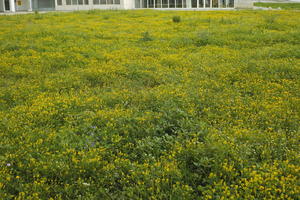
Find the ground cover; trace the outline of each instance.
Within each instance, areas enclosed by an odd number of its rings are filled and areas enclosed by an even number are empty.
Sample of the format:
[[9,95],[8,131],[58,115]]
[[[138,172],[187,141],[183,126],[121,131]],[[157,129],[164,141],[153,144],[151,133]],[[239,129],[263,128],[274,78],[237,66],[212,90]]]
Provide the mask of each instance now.
[[0,16],[0,199],[218,199],[299,199],[300,82],[300,13],[295,11],[220,11],[203,12],[138,10],[134,11],[97,11]]

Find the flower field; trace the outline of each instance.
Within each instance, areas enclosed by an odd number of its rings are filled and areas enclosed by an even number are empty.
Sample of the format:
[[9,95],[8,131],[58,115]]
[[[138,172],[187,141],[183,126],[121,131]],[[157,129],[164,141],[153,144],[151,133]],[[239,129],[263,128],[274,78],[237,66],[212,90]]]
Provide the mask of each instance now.
[[284,200],[299,199],[300,195],[300,22],[300,11],[210,11],[206,12],[133,10],[135,11],[94,11],[0,16],[0,199],[162,199],[180,200],[185,199],[280,199]]

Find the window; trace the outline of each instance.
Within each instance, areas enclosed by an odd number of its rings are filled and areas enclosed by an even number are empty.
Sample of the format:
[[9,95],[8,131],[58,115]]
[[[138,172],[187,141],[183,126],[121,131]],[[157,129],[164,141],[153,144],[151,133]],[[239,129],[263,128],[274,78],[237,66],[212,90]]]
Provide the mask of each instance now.
[[205,7],[208,8],[210,7],[210,0],[205,0]]
[[57,0],[57,5],[62,5],[62,0]]
[[199,8],[203,8],[204,6],[204,0],[199,0]]
[[227,7],[233,8],[234,6],[234,0],[228,0],[229,2],[229,6]]
[[218,0],[212,0],[212,7],[214,8],[218,8],[219,4],[218,6]]
[[98,5],[99,4],[99,0],[93,0],[93,4],[96,5]]
[[148,8],[148,2],[147,4],[148,0],[142,0],[142,4],[141,7],[144,8]]
[[107,4],[113,4],[113,0],[107,0]]
[[[89,4],[89,0],[66,0],[66,5],[88,5]],[[57,2],[61,1],[63,0],[57,0]],[[61,4],[57,3],[59,4],[57,5],[63,5]]]
[[193,0],[191,1],[192,7],[193,8],[197,8],[197,0]]
[[104,5],[103,4],[105,5],[106,4],[106,0],[100,0],[100,4]]
[[220,0],[220,7],[222,8],[226,8],[226,0]]
[[114,0],[114,4],[120,4],[120,0]]
[[162,0],[162,7],[164,8],[168,8],[168,0]]
[[175,8],[175,0],[169,0],[169,7],[171,8]]
[[155,0],[155,8],[161,8],[161,0]]
[[154,8],[154,0],[148,0],[148,8]]
[[182,8],[183,4],[182,6],[182,0],[176,0],[176,8]]

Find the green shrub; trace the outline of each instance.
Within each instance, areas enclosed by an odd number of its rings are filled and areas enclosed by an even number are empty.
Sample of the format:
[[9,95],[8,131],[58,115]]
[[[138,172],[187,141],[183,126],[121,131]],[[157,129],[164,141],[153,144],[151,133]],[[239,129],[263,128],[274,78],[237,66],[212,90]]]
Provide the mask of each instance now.
[[143,32],[141,35],[141,39],[140,40],[145,42],[150,41],[154,40],[153,39],[148,31],[147,32]]
[[34,11],[34,19],[39,20],[40,20],[44,17],[37,11]]
[[88,10],[87,13],[88,14],[96,14],[97,12],[97,10],[95,9],[90,9],[92,10]]
[[179,16],[173,16],[172,20],[174,23],[178,23],[181,22],[181,17]]
[[111,17],[108,15],[104,15],[103,18],[105,20],[107,20]]
[[210,43],[212,39],[211,37],[212,37],[210,32],[207,30],[203,31],[202,31],[198,33],[196,40],[196,46],[205,46],[209,44],[210,44]]

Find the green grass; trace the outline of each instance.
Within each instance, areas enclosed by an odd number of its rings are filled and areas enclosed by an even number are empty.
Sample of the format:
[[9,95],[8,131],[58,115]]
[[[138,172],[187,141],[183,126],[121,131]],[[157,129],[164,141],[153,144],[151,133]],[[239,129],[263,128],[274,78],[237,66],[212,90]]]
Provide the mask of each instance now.
[[300,10],[300,3],[264,3],[256,2],[255,4],[254,2],[254,6],[261,7],[268,7],[275,8],[275,9],[280,7],[281,9],[288,10]]
[[[94,11],[83,12],[35,14],[8,16],[0,16],[0,199],[175,199],[299,199],[300,108],[300,13],[296,11],[223,11],[200,12],[139,10],[133,11]],[[179,23],[173,23],[174,16],[180,19]]]

